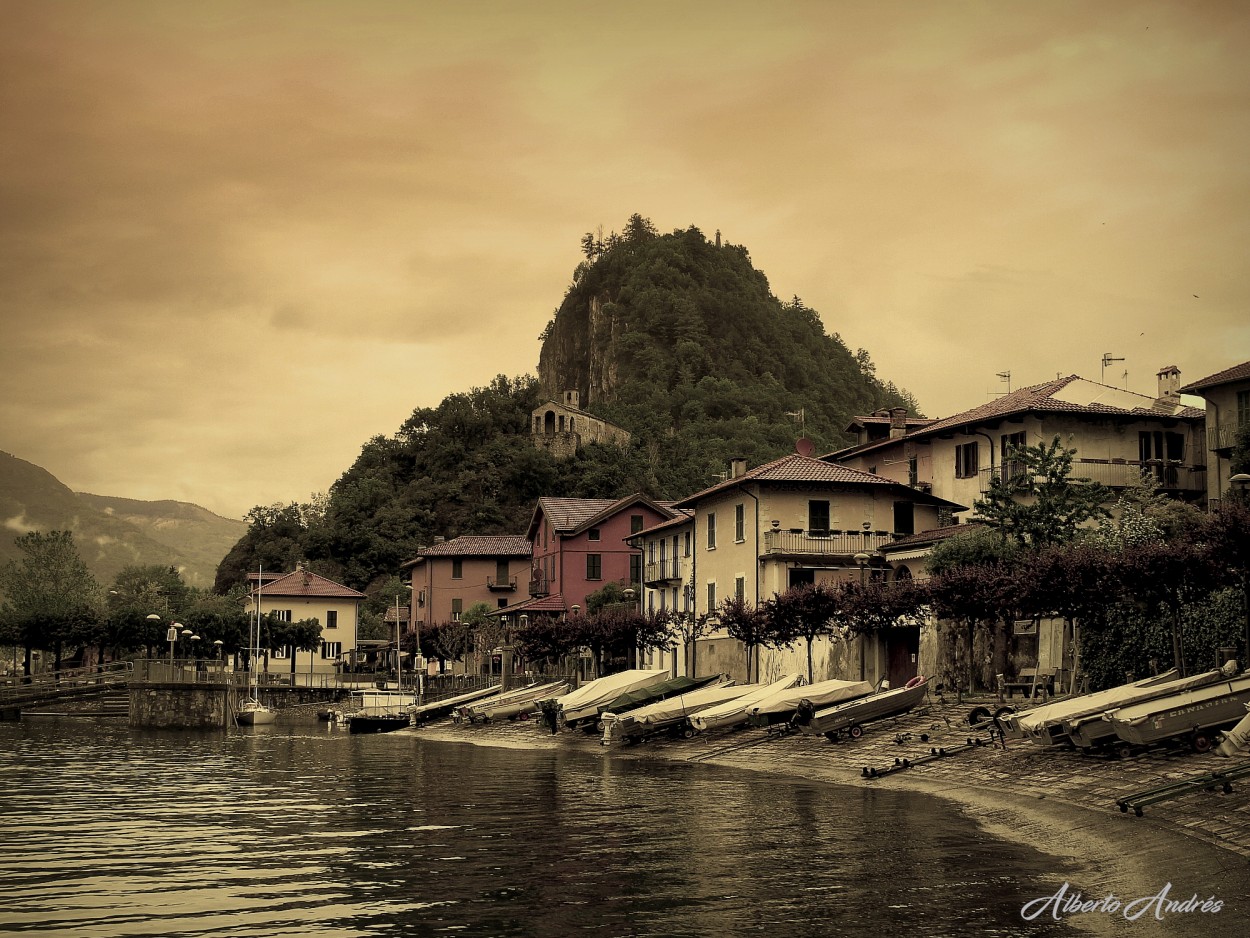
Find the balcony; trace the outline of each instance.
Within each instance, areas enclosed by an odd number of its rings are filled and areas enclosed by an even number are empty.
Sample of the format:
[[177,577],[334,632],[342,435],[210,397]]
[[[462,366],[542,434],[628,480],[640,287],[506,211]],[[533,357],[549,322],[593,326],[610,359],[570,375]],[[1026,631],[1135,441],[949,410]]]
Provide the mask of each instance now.
[[518,575],[514,575],[505,578],[489,577],[486,579],[487,589],[492,592],[515,592],[518,587]]
[[529,587],[528,591],[531,598],[546,597],[550,592],[550,584],[546,575],[541,570],[532,570],[529,582]]
[[860,552],[871,552],[894,541],[894,535],[884,531],[853,531],[807,532],[800,530],[764,532],[764,554],[777,554],[795,556],[822,557],[838,556],[851,557]]
[[1238,435],[1242,432],[1243,427],[1234,425],[1207,427],[1207,446],[1208,450],[1217,452],[1229,450],[1235,447]]
[[[1163,490],[1182,492],[1203,493],[1206,487],[1206,466],[1192,466],[1166,460],[1149,460],[1145,461],[1076,459],[1073,463],[1071,475],[1073,479],[1100,483],[1109,488],[1118,489],[1145,481],[1151,481]],[[981,494],[989,491],[991,479],[996,476],[1007,477],[1022,470],[1019,464],[1012,463],[1007,466],[981,470],[979,474]]]
[[653,587],[680,583],[683,579],[683,569],[682,558],[675,557],[659,561],[653,561],[645,564],[643,580],[645,585]]

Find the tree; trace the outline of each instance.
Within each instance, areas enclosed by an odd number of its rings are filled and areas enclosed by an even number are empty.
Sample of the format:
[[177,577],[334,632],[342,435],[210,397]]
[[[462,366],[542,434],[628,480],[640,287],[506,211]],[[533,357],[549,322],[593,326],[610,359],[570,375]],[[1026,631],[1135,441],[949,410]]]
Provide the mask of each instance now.
[[1104,503],[1109,500],[1109,492],[1103,485],[1071,477],[1075,450],[1065,449],[1057,435],[1050,444],[1010,447],[1002,471],[994,475],[985,498],[975,501],[974,507],[980,519],[998,532],[1004,540],[1011,539],[1024,546],[1041,547],[1071,540],[1079,529],[1089,522],[1108,516]]
[[30,677],[31,649],[52,650],[55,656],[55,668],[60,669],[65,645],[95,641],[102,606],[100,587],[79,555],[71,531],[46,532],[33,532],[17,537],[15,544],[24,556],[20,562],[12,559],[0,569],[0,591],[5,597],[0,616],[6,638],[25,647],[24,673]]
[[[175,620],[185,621],[195,593],[184,581],[177,568],[166,565],[129,565],[119,572],[107,592],[103,625],[99,640],[100,644],[113,647],[118,654],[143,648],[151,656],[165,640],[168,626]],[[159,615],[159,620],[148,619],[148,615]]]
[[816,637],[830,634],[835,618],[842,612],[841,595],[835,587],[823,584],[800,584],[765,601],[766,626],[764,643],[776,646],[789,646],[801,638],[806,643],[807,677],[810,684],[814,678],[812,646]]
[[756,648],[763,642],[767,628],[767,617],[765,609],[755,604],[748,605],[745,600],[734,596],[722,602],[718,610],[720,625],[729,636],[742,643],[746,650],[746,667],[747,681],[751,680],[753,672],[752,666]]
[[687,676],[694,677],[697,672],[697,641],[711,631],[711,617],[707,614],[696,614],[690,610],[670,614],[670,627],[672,636],[680,640],[686,656],[686,666]]
[[888,581],[874,580],[863,583],[851,580],[839,584],[841,617],[853,633],[860,635],[878,633],[902,623],[917,620],[929,599],[927,586],[909,578]]
[[293,675],[296,669],[296,658],[295,651],[314,651],[320,647],[322,626],[317,618],[311,618],[294,621],[287,621],[275,613],[267,613],[261,617],[261,633],[260,646],[266,653],[266,669],[269,653],[284,648],[290,649],[290,670]]

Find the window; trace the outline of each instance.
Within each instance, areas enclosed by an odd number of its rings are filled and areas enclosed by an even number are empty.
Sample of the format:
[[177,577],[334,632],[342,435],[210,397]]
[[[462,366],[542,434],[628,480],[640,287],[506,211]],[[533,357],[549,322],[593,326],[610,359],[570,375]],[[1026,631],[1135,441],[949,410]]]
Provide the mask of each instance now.
[[451,601],[451,611],[452,621],[459,622],[463,611],[463,600],[460,598],[453,598]]
[[788,585],[792,588],[796,586],[814,584],[814,575],[815,571],[812,569],[803,569],[793,568],[788,571]]
[[743,503],[735,505],[735,542],[742,543],[745,539],[745,511]]
[[714,581],[707,584],[707,610],[709,614],[715,613],[717,604],[717,595],[716,584]]
[[276,648],[271,651],[271,657],[274,659],[280,659],[285,660],[290,658],[292,650],[290,646],[281,646],[280,648]]
[[451,575],[453,579],[459,579],[463,578],[463,561],[459,559],[453,559],[452,564],[452,571]]
[[1004,482],[1012,482],[1025,471],[1025,464],[1012,456],[1014,451],[1027,446],[1027,433],[1023,432],[1002,435],[1000,439],[1002,462],[1002,478]]
[[337,629],[337,624],[338,614],[336,610],[330,610],[326,612],[326,629]]
[[691,557],[691,534],[688,530],[684,535],[684,557]]
[[631,534],[637,533],[643,529],[644,523],[644,515],[631,515]]
[[956,446],[955,453],[955,478],[970,478],[977,475],[979,467],[978,443],[974,441]]
[[893,512],[894,520],[893,533],[903,535],[909,535],[915,533],[914,502],[893,502]]
[[292,620],[292,610],[288,609],[284,610],[273,609],[266,614],[274,621],[290,623]]
[[912,454],[908,459],[908,484],[914,488],[918,483],[918,457]]
[[830,502],[826,500],[810,500],[808,504],[809,522],[808,526],[811,533],[819,535],[828,533],[830,525]]
[[740,602],[744,601],[745,597],[745,576],[739,576],[735,578],[735,598]]
[[642,582],[642,559],[641,554],[630,554],[630,580],[631,584],[637,584]]
[[602,555],[596,553],[586,554],[586,579],[591,580],[597,580],[602,579]]
[[716,517],[715,513],[709,513],[707,517],[707,548],[710,550],[716,548]]
[[497,608],[505,608],[508,604],[508,600],[505,598],[501,598],[497,600]]
[[647,543],[647,563],[654,564],[656,560],[656,542],[652,541]]
[[342,642],[323,642],[321,646],[321,658],[324,660],[333,660],[339,658],[342,652]]
[[600,529],[596,527],[593,527],[588,530],[588,540],[593,541],[601,541],[601,533]]
[[1243,390],[1236,392],[1236,403],[1237,421],[1238,427],[1245,427],[1250,425],[1250,390]]

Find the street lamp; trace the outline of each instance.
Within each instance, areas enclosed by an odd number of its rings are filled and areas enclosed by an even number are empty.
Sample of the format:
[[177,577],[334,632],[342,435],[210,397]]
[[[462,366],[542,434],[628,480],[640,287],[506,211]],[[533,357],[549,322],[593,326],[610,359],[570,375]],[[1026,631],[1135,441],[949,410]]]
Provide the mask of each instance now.
[[213,642],[215,649],[216,659],[220,662],[222,655],[222,650],[224,644],[222,640],[218,639]]
[[854,561],[859,566],[861,586],[866,584],[867,568],[869,562],[871,558],[869,553],[861,552],[854,555]]

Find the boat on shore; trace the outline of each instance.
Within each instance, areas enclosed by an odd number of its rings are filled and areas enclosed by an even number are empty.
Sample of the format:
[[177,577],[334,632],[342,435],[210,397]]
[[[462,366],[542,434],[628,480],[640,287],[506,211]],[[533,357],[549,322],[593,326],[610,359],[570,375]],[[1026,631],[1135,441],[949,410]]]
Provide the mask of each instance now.
[[800,704],[805,700],[815,707],[819,708],[864,697],[873,693],[874,687],[869,681],[830,680],[783,690],[759,700],[747,709],[748,722],[753,726],[766,727],[789,721],[795,714]]
[[[540,702],[540,706],[548,702],[554,712],[556,725],[574,727],[586,722],[597,722],[600,710],[622,694],[668,680],[671,672],[664,670],[632,669],[593,680],[570,693]],[[549,707],[541,707],[546,711]]]
[[1061,732],[1066,735],[1066,741],[1078,748],[1087,751],[1097,749],[1114,743],[1118,738],[1113,727],[1105,718],[1105,713],[1112,709],[1117,709],[1138,704],[1209,685],[1221,680],[1227,680],[1231,675],[1219,670],[1215,670],[1181,679],[1174,671],[1168,682],[1145,686],[1138,694],[1128,695],[1117,701],[1115,707],[1104,706],[1098,711],[1088,710],[1062,719],[1062,727],[1051,730],[1056,736]]
[[451,712],[453,720],[459,722],[477,723],[513,719],[530,714],[538,709],[538,700],[564,694],[569,692],[569,684],[566,680],[534,684],[502,693],[488,700],[469,703],[458,707]]
[[748,708],[761,700],[797,686],[803,680],[799,672],[791,672],[766,685],[752,685],[755,689],[747,692],[740,697],[703,709],[689,718],[692,727],[698,734],[720,729],[726,729],[748,723]]
[[496,698],[500,693],[500,685],[496,684],[474,690],[452,697],[417,706],[408,706],[408,711],[414,724],[418,725],[451,715],[459,708],[477,702]]
[[722,684],[730,681],[726,675],[716,674],[696,678],[680,675],[625,693],[598,708],[598,715],[600,719],[609,712],[619,716],[658,702],[714,684]]
[[1214,743],[1217,730],[1234,727],[1246,715],[1246,706],[1250,701],[1250,672],[1243,672],[1238,676],[1194,689],[1107,712],[1105,716],[1122,744],[1132,747],[1149,746],[1184,738],[1196,752],[1207,752]]
[[807,698],[800,702],[792,721],[804,734],[815,735],[823,734],[832,741],[845,731],[853,738],[862,737],[864,724],[909,712],[917,706],[928,691],[928,678],[918,677],[908,682],[904,687],[882,691],[818,710]]
[[759,689],[759,685],[737,685],[730,681],[700,688],[651,703],[626,713],[605,712],[601,717],[603,729],[601,744],[608,745],[618,740],[627,743],[634,743],[663,734],[680,735],[690,739],[696,732],[689,718],[705,709],[738,699]]

